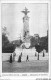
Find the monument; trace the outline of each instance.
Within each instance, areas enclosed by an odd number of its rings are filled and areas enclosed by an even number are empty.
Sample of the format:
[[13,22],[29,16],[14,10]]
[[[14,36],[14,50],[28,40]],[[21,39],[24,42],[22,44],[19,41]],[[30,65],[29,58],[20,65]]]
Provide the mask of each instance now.
[[34,60],[35,59],[36,61],[36,56],[34,59],[34,56],[36,51],[35,47],[31,48],[30,47],[31,43],[30,40],[31,38],[29,30],[29,18],[27,14],[31,11],[27,11],[29,10],[25,7],[26,8],[22,11],[20,12],[24,13],[23,22],[23,38],[22,42],[23,42],[20,47],[16,47],[15,52],[16,54],[15,61],[18,61],[18,59],[22,52],[21,61],[26,61],[26,60],[28,56],[28,60]]
[[27,11],[29,10],[25,7],[26,8],[22,11],[20,12],[24,13],[23,22],[23,46],[24,44],[26,48],[29,48],[30,44],[30,40],[29,27],[29,18],[27,14],[31,11]]

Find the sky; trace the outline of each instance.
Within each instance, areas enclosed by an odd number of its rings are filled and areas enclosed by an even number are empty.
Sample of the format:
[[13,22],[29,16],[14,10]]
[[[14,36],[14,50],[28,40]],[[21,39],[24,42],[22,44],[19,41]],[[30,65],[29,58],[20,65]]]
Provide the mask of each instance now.
[[28,17],[30,17],[29,20],[29,27],[30,35],[34,36],[34,34],[39,34],[40,37],[46,36],[47,35],[48,25],[48,4],[46,3],[25,3],[27,4],[23,3],[2,3],[1,10],[1,26],[4,27],[4,26],[7,27],[7,30],[9,34],[8,37],[10,41],[12,41],[17,39],[21,36],[20,35],[22,36],[23,32],[23,26],[24,28],[23,24],[23,20],[24,14],[20,11],[22,11],[26,8],[25,7],[31,12],[29,14],[28,12]]

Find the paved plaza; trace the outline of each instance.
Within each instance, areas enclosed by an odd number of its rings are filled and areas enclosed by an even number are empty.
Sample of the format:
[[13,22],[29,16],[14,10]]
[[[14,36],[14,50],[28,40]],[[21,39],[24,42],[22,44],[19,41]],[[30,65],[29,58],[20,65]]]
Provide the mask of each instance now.
[[21,61],[23,62],[19,63],[16,61],[15,61],[12,63],[6,62],[8,61],[3,61],[2,64],[2,72],[5,73],[12,73],[25,72],[48,72],[48,60],[40,60],[42,61],[38,60],[34,60],[36,61],[31,61],[25,62],[27,61]]

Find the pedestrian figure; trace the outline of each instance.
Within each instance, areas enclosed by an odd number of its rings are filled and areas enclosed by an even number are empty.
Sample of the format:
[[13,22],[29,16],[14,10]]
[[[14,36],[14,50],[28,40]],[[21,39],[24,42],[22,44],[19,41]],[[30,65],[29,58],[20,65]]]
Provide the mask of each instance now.
[[38,54],[38,61],[39,59],[39,52]]
[[29,58],[27,54],[27,58],[26,61],[29,61]]
[[10,56],[10,63],[12,63],[12,53]]
[[21,55],[19,55],[18,62],[21,62]]
[[45,55],[44,50],[43,52],[43,58]]

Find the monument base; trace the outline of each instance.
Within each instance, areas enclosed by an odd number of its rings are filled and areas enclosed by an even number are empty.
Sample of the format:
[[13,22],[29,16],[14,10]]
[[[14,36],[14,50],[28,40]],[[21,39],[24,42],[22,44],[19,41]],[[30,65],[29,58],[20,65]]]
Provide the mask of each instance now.
[[26,42],[21,45],[22,50],[24,48],[28,49],[30,47],[30,43],[31,42],[27,43]]
[[22,55],[21,57],[21,61],[26,61],[27,57],[28,54],[28,57],[29,61],[33,60],[37,60],[37,57],[35,57],[36,50],[35,47],[31,49],[27,49],[17,48],[15,50],[16,56],[15,57],[15,61],[18,61],[19,56]]

